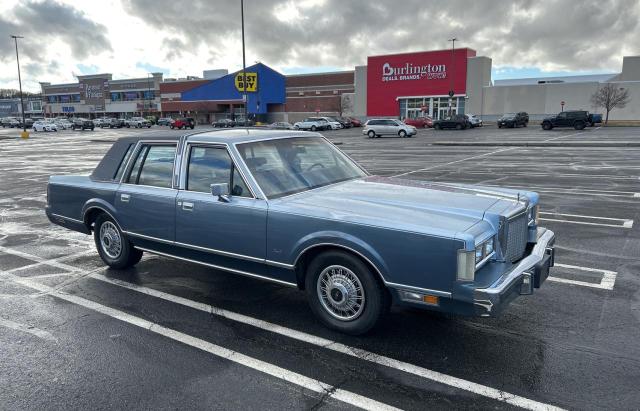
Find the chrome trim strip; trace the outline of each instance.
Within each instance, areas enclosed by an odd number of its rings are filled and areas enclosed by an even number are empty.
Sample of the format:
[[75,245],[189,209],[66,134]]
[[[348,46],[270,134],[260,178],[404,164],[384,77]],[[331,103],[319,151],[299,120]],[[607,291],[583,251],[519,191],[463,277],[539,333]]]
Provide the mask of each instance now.
[[214,249],[168,240],[158,238],[127,231],[122,231],[127,235],[161,243],[178,246],[219,255],[243,260],[271,265],[289,269],[293,269],[294,266],[288,264],[245,255]]
[[53,213],[51,213],[49,214],[53,217],[60,218],[66,220],[72,221],[77,223],[84,224],[84,221],[79,220],[61,215]]
[[488,255],[482,260],[476,264],[475,269],[476,271],[486,264],[494,255],[495,257],[495,249],[493,252]]
[[297,287],[297,284],[292,283],[263,276],[257,274],[235,269],[225,267],[213,264],[203,262],[182,257],[149,249],[141,247],[135,247],[135,248],[154,254],[172,258],[197,264],[224,271],[230,272],[235,274],[242,275],[248,277],[262,280],[276,283],[292,287]]
[[452,296],[451,292],[429,289],[411,286],[400,284],[395,283],[385,282],[385,285],[392,288],[400,290],[419,292],[420,293],[434,295],[444,297],[451,298]]

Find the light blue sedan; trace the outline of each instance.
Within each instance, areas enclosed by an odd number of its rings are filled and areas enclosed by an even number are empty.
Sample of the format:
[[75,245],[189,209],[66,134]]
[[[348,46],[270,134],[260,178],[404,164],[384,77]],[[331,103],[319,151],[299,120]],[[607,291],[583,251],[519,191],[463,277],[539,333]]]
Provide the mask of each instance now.
[[49,181],[46,213],[53,223],[94,236],[99,255],[106,264],[119,270],[137,264],[145,251],[305,290],[313,313],[328,327],[353,335],[368,332],[393,304],[468,315],[495,316],[516,296],[530,294],[544,282],[554,261],[554,233],[538,226],[538,194],[530,192],[372,176],[320,134],[297,131],[232,129],[191,134],[183,137],[129,137],[116,142],[90,176],[52,176]]

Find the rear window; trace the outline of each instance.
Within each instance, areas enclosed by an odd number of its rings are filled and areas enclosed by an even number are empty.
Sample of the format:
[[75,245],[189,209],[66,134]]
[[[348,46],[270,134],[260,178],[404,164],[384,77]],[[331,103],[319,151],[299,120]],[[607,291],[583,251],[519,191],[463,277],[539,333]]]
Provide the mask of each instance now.
[[172,188],[173,169],[176,148],[175,145],[145,145],[140,151],[129,176],[127,180],[127,183],[167,188]]

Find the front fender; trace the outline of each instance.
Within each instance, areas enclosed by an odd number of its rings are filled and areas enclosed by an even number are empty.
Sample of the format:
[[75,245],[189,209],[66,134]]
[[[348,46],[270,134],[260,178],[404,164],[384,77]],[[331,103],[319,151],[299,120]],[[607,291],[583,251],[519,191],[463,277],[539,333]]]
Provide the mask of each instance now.
[[381,255],[369,244],[361,239],[349,234],[336,231],[321,231],[308,234],[303,237],[295,244],[289,257],[289,261],[293,261],[293,265],[296,266],[300,258],[304,253],[316,247],[327,246],[333,246],[350,251],[358,255],[367,261],[373,266],[384,281],[389,271],[388,267]]

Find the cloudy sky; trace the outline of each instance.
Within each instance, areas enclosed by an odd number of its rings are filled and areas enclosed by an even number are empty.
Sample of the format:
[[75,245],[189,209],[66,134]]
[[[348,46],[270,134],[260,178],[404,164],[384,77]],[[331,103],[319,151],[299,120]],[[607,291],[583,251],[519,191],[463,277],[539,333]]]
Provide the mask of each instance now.
[[[247,65],[260,61],[284,73],[295,73],[349,69],[365,63],[368,55],[449,48],[448,38],[458,37],[457,46],[472,48],[493,59],[493,78],[517,78],[569,72],[582,74],[620,71],[623,55],[640,55],[640,0],[450,0],[445,2],[438,0],[245,0]],[[39,91],[38,81],[74,82],[74,75],[111,72],[115,78],[144,77],[149,71],[162,71],[167,78],[202,74],[203,69],[226,68],[232,71],[241,68],[242,58],[240,43],[240,0],[88,0],[32,1],[0,0],[0,88],[17,86],[14,43],[9,34],[25,36],[20,42],[23,83],[28,91]]]

